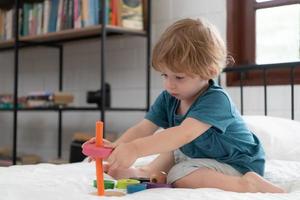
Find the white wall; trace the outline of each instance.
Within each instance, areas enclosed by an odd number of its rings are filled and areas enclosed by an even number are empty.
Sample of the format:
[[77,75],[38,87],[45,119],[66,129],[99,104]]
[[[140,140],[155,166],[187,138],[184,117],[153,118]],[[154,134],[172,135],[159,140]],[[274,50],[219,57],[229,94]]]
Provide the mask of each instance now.
[[[145,62],[146,54],[145,47],[146,39],[139,37],[115,37],[108,40],[107,60],[108,63],[106,77],[112,88],[112,107],[145,106]],[[85,106],[86,91],[99,89],[100,83],[100,57],[100,40],[89,40],[89,41],[69,43],[65,45],[64,70],[64,90],[75,94],[75,106]],[[152,26],[153,30],[152,37],[154,43],[166,27],[176,20],[187,17],[195,18],[200,17],[205,17],[218,27],[223,37],[226,38],[226,0],[152,0]],[[19,112],[18,147],[19,155],[26,153],[35,153],[41,155],[45,161],[56,157],[57,151],[57,112]],[[58,90],[58,55],[56,50],[43,48],[22,50],[20,72],[20,95],[26,95],[29,91],[42,90]],[[89,132],[93,134],[95,122],[101,114],[97,112],[64,112],[63,117],[63,158],[68,159],[70,143],[74,132]],[[106,126],[108,132],[121,133],[144,116],[144,112],[108,112],[106,116]],[[0,93],[11,93],[13,89],[13,56],[11,52],[0,53]],[[262,102],[262,90],[256,88],[246,89],[246,107],[251,107],[245,110],[246,114],[263,113]],[[12,113],[0,112],[0,147],[6,145],[11,146],[12,140]],[[270,91],[271,98],[279,100],[271,104],[272,114],[279,116],[288,116],[287,100],[280,100],[277,96],[288,96],[288,89],[281,87],[274,91]],[[152,72],[152,85],[151,96],[152,102],[162,89],[159,74]],[[239,90],[235,88],[228,88],[235,102],[239,105]],[[300,105],[296,105],[297,115],[299,116]],[[295,100],[299,100],[299,93]]]

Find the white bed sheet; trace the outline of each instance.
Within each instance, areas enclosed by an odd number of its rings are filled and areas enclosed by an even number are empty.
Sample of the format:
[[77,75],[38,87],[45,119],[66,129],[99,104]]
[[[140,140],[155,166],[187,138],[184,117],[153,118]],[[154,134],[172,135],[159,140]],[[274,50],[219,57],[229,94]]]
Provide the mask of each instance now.
[[[99,199],[99,197],[94,195],[96,189],[92,187],[92,183],[95,178],[95,167],[93,163],[82,162],[82,163],[58,165],[48,164],[30,165],[24,166],[0,167],[0,199],[7,200],[70,200],[88,200]],[[240,199],[244,200],[249,199],[269,200],[290,199],[300,200],[300,162],[295,161],[269,160],[266,165],[266,178],[271,181],[284,187],[290,193],[282,194],[244,193],[225,192],[221,190],[215,189],[153,189],[127,195],[123,197],[101,197],[101,199],[135,200],[139,199],[144,200],[179,200],[188,199],[215,200]],[[143,164],[147,159],[143,159],[136,163],[138,165]]]

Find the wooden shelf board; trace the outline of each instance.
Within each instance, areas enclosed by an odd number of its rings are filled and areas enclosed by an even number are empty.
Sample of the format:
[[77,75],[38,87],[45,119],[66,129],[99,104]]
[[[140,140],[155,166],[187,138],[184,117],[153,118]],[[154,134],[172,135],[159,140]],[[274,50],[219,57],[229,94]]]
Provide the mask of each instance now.
[[[19,39],[22,43],[22,41],[27,42],[56,42],[58,43],[66,41],[71,41],[83,39],[89,37],[94,37],[101,36],[102,26],[100,25],[96,25],[98,26],[94,26],[77,29],[70,29],[57,32],[53,32],[45,34],[38,35],[32,36],[28,36],[20,37]],[[120,27],[115,26],[107,25],[107,34],[124,34],[133,35],[146,36],[146,32],[143,30],[139,30],[131,29]],[[12,40],[2,41],[0,43],[0,48],[10,48],[14,47],[14,39],[10,39]]]
[[[50,108],[52,107],[46,108],[20,108],[16,110],[20,111],[60,111],[58,110],[65,111],[101,111],[101,108],[97,107],[89,107],[85,106],[83,107],[68,107],[60,108],[56,107]],[[126,107],[112,108],[108,107],[110,108],[106,108],[106,111],[139,111],[143,112],[147,110],[146,108],[142,108]],[[5,108],[7,109],[1,108],[0,111],[5,112],[11,112],[14,110],[11,108]]]

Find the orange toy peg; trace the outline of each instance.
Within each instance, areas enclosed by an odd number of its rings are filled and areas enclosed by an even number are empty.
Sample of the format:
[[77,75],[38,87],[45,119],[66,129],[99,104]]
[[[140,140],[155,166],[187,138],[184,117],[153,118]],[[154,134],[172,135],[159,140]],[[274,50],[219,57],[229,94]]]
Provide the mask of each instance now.
[[[98,195],[100,196],[104,196],[104,183],[103,170],[102,159],[100,158],[96,158],[96,167],[97,185]],[[103,146],[103,122],[101,121],[97,121],[96,124],[96,146],[99,147]]]

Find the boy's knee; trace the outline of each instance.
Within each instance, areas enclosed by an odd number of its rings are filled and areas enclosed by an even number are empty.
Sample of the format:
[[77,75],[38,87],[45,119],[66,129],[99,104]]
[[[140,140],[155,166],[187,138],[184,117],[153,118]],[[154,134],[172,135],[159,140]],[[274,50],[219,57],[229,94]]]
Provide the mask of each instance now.
[[183,184],[183,183],[180,179],[172,183],[172,186],[176,188],[182,188]]
[[184,178],[179,179],[172,183],[172,186],[176,188],[189,188],[191,187],[190,183],[191,182],[186,179],[188,178],[182,177]]
[[[201,175],[202,174],[198,172],[206,173],[206,170],[208,169],[200,169],[196,170],[198,173],[197,177],[196,175],[195,177],[194,173],[191,173],[179,179],[178,179],[172,183],[173,186],[177,188],[203,188],[207,186],[205,180]],[[210,170],[209,168],[208,170]]]

